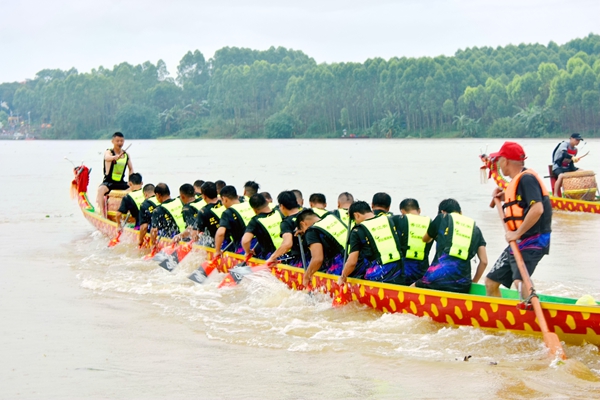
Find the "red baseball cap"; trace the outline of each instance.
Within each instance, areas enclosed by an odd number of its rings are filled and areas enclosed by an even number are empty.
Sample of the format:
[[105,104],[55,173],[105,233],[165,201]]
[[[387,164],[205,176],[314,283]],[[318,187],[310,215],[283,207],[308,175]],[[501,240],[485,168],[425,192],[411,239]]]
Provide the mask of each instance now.
[[518,143],[514,142],[510,142],[506,141],[502,146],[498,152],[489,154],[489,158],[493,160],[500,158],[498,157],[503,157],[509,160],[522,161],[527,158],[523,149]]

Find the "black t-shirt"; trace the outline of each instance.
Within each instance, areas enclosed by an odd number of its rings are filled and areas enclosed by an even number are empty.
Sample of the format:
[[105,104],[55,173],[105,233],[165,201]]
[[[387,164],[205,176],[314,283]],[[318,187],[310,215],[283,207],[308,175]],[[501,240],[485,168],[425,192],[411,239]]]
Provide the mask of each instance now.
[[224,211],[222,215],[219,223],[221,227],[227,228],[226,237],[230,237],[237,246],[241,243],[241,239],[246,230],[246,226],[243,220],[239,216],[238,212],[235,212],[233,208],[229,208]]
[[159,206],[155,208],[152,214],[152,220],[151,224],[153,229],[156,228],[158,229],[158,235],[162,237],[172,238],[174,236],[179,233],[179,228],[174,220],[169,213],[163,206],[174,201],[180,201],[179,197],[174,199],[171,199],[164,202]]
[[543,196],[540,184],[536,177],[530,174],[524,174],[521,178],[517,187],[516,194],[517,201],[519,201],[519,206],[524,209],[524,216],[526,216],[531,206],[536,203],[542,202],[544,209],[543,213],[535,224],[526,232],[522,235],[521,239],[536,235],[542,233],[551,233],[552,209],[550,200],[548,196]]
[[199,211],[197,216],[196,229],[200,232],[208,231],[209,235],[214,238],[219,226],[220,218],[211,210],[215,207],[223,207],[219,199],[216,204],[208,204]]
[[140,225],[145,224],[151,225],[151,220],[153,211],[154,211],[157,206],[152,202],[148,199],[147,199],[141,204],[140,209],[139,215],[140,221]]
[[137,206],[135,202],[129,194],[123,197],[118,211],[125,216],[129,212],[133,218],[135,218],[136,222],[136,226],[140,226],[140,211]]
[[[403,215],[397,215],[392,218],[396,226],[397,232],[399,236],[402,254],[405,258],[408,247],[409,229],[408,218]],[[425,255],[424,260],[428,260],[430,250],[433,244],[433,241],[430,242],[425,245]]]
[[270,216],[274,213],[279,211],[272,211],[269,213],[260,213],[254,216],[251,220],[246,228],[245,232],[252,233],[256,238],[261,250],[259,255],[258,253],[259,258],[264,258],[268,254],[273,253],[276,249],[270,236],[265,227],[261,224],[259,220]]
[[[436,253],[433,264],[436,264],[439,257],[443,254],[448,254],[452,246],[453,225],[453,221],[450,214],[446,214],[440,213],[431,223],[427,231],[427,234],[436,241]],[[470,245],[467,260],[461,260],[470,267],[470,260],[476,255],[477,251],[480,246],[486,246],[486,243],[482,234],[478,226],[475,224],[473,231]]]
[[344,249],[340,245],[333,236],[315,227],[311,227],[306,230],[305,237],[306,243],[308,247],[316,243],[320,243],[323,248],[324,261],[323,265],[325,266],[328,261],[334,260],[336,256],[344,253]]
[[280,224],[281,234],[282,238],[285,233],[291,233],[293,237],[293,242],[292,247],[289,254],[293,257],[300,257],[301,253],[300,251],[300,247],[298,239],[293,235],[297,228],[296,221],[297,213],[285,218]]
[[186,228],[190,226],[193,230],[197,230],[199,209],[197,207],[199,202],[203,199],[199,198],[183,206],[182,213],[186,226]]
[[[361,225],[357,225],[352,230],[350,237],[350,247],[349,254],[359,250],[359,260],[365,258],[370,261],[376,261],[380,257],[375,243],[371,242],[367,229]],[[394,235],[398,235],[394,220],[388,216],[390,227]],[[386,213],[382,211],[380,215]],[[398,249],[399,253],[400,249]]]

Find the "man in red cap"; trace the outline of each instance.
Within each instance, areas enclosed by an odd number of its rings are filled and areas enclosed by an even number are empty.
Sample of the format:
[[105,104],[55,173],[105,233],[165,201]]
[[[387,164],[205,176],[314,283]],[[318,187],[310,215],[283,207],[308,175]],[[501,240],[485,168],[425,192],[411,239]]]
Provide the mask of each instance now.
[[[505,142],[499,151],[490,155],[490,159],[496,160],[504,176],[510,177],[511,181],[504,192],[499,188],[495,189],[493,196],[499,198],[503,203],[504,219],[509,229],[505,237],[507,242],[516,241],[530,275],[534,273],[535,268],[544,255],[549,254],[551,227],[552,210],[548,192],[543,182],[536,172],[524,167],[525,153],[523,149],[519,144],[512,142]],[[513,253],[509,245],[502,253],[486,277],[486,290],[488,295],[500,297],[500,283],[509,289],[513,281],[520,290],[522,281]]]

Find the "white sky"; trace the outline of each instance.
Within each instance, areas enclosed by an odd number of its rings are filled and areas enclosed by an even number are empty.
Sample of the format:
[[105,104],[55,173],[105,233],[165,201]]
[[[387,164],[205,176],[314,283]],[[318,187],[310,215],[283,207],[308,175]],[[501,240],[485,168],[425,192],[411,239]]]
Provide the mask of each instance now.
[[376,57],[452,55],[458,49],[476,46],[493,46],[535,42],[545,44],[552,40],[559,44],[594,33],[600,33],[600,0],[370,0],[295,0],[248,0],[244,1],[164,0],[0,0],[0,82],[21,81],[46,68],[75,69],[86,72],[101,65],[108,68],[125,61],[136,65],[148,60],[155,63],[162,57],[173,77],[180,59],[189,50],[199,49],[208,60],[220,47],[231,46],[265,49],[273,45],[301,50],[319,62],[361,61]]

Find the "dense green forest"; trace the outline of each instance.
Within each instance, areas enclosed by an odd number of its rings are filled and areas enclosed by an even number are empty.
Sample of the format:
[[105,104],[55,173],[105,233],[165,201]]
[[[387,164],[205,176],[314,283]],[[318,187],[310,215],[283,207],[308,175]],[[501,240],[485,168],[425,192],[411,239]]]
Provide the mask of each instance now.
[[600,35],[591,35],[561,45],[521,44],[517,46],[471,48],[457,51],[453,57],[370,59],[362,63],[319,64],[301,51],[273,47],[265,51],[227,47],[219,50],[208,61],[199,50],[183,55],[173,78],[162,60],[135,65],[123,63],[111,69],[100,67],[88,73],[50,69],[42,70],[30,81],[0,84],[0,121],[5,129],[31,126],[37,136],[58,139],[81,139],[106,137],[117,129],[130,138],[187,137],[236,138],[340,137],[345,130],[348,134],[373,137],[535,137],[556,136],[575,131],[600,137]]

